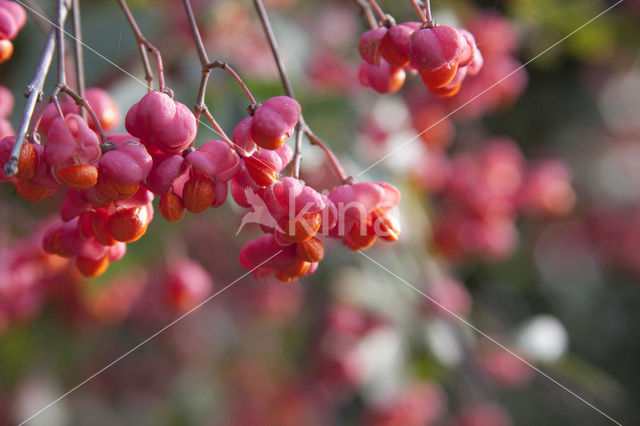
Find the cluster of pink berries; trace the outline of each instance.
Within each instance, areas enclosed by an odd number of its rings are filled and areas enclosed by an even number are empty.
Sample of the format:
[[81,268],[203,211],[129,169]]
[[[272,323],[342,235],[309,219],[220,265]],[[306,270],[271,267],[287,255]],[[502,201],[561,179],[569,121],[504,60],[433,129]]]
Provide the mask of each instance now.
[[441,253],[449,258],[458,260],[470,256],[479,256],[490,259],[501,259],[511,253],[517,240],[515,221],[519,213],[545,217],[557,217],[567,214],[574,205],[575,195],[571,186],[571,175],[566,164],[558,160],[544,160],[527,166],[516,143],[510,139],[504,137],[494,139],[475,152],[463,152],[456,154],[450,159],[443,155],[438,156],[432,153],[419,177],[433,194],[438,196],[439,209],[434,224],[434,243]]
[[273,275],[285,282],[294,281],[297,277],[309,274],[316,270],[318,263],[324,256],[324,244],[321,237],[339,238],[350,250],[362,250],[371,247],[379,237],[386,241],[396,241],[400,234],[400,226],[397,219],[388,212],[399,203],[400,193],[395,187],[387,183],[347,183],[336,187],[326,196],[319,193],[299,180],[290,177],[286,177],[271,184],[256,198],[257,204],[253,205],[255,213],[264,213],[270,220],[261,222],[262,226],[268,233],[248,243],[240,253],[240,261],[247,269],[254,269],[257,276]]
[[435,25],[431,23],[406,22],[398,24],[391,24],[366,31],[361,37],[359,43],[359,51],[364,61],[359,69],[359,80],[363,86],[370,87],[380,93],[392,93],[400,89],[404,83],[407,71],[419,73],[423,81],[431,93],[439,97],[448,98],[457,94],[465,77],[478,74],[483,64],[483,58],[471,33],[463,29],[459,30],[445,25]]
[[[148,93],[127,112],[125,123],[128,134],[108,134],[101,145],[97,127],[109,132],[117,123],[120,113],[107,93],[99,89],[88,89],[87,101],[97,116],[100,126],[80,116],[77,105],[68,99],[47,106],[37,128],[45,145],[24,143],[20,157],[18,174],[9,178],[1,173],[0,178],[15,184],[18,194],[31,201],[38,201],[66,186],[67,192],[61,208],[61,221],[53,225],[44,236],[44,248],[49,253],[73,259],[80,272],[87,277],[101,275],[110,264],[124,255],[127,243],[136,241],[143,236],[154,215],[153,202],[154,194],[160,197],[159,208],[161,215],[169,221],[180,221],[186,210],[195,213],[220,206],[226,201],[230,185],[232,196],[239,205],[251,208],[266,234],[246,244],[240,254],[241,264],[262,276],[273,275],[287,283],[313,272],[324,255],[324,244],[318,237],[322,235],[341,239],[352,250],[369,248],[378,237],[391,242],[398,239],[400,228],[396,219],[387,212],[399,203],[400,192],[387,183],[346,183],[335,188],[326,197],[294,177],[279,178],[279,174],[292,158],[291,149],[283,143],[292,134],[301,114],[300,104],[288,96],[278,96],[250,108],[250,115],[238,124],[233,134],[233,142],[213,140],[193,149],[197,128],[195,116],[188,108],[165,93],[154,91]],[[0,141],[0,162],[8,160],[16,137],[6,137]]]
[[22,6],[15,2],[4,0],[0,2],[0,63],[7,61],[12,56],[14,49],[12,41],[18,33],[24,26],[26,22],[26,13]]

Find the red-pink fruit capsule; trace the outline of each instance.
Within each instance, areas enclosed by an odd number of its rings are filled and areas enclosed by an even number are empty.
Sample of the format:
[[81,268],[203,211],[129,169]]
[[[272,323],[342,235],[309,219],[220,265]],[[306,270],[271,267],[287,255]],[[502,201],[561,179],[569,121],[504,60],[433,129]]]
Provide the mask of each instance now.
[[80,164],[93,164],[100,158],[101,152],[97,135],[90,129],[85,121],[78,114],[69,114],[65,118],[59,117],[53,120],[47,135],[47,142],[45,145],[45,156],[49,165],[55,168]]
[[467,74],[467,67],[460,67],[457,71],[453,79],[446,85],[441,88],[434,88],[436,91],[442,89],[442,92],[449,92],[457,86],[461,84]]
[[[121,112],[114,100],[105,90],[97,87],[91,87],[86,90],[85,98],[96,114],[102,128],[106,132],[113,130],[120,123],[121,117]],[[97,131],[97,128],[93,121],[92,117],[88,116],[89,125],[92,129]]]
[[3,8],[11,14],[13,18],[18,32],[22,29],[26,23],[26,13],[24,9],[21,5],[16,2],[12,1],[2,0],[0,3],[0,8]]
[[3,118],[8,117],[11,113],[13,109],[14,105],[14,97],[10,90],[7,87],[0,85],[0,117]]
[[13,127],[11,123],[5,118],[0,118],[0,139],[8,136],[12,136],[16,134]]
[[442,25],[431,28],[423,28],[416,31],[411,36],[409,57],[412,63],[420,69],[433,71],[457,59],[461,52],[466,42],[462,35],[454,28],[445,25]]
[[184,259],[169,265],[166,276],[165,285],[165,294],[168,302],[176,309],[180,311],[186,311],[194,307],[206,299],[213,289],[213,283],[211,278],[207,271],[199,264],[188,259]]
[[464,29],[458,30],[465,40],[462,50],[458,58],[458,65],[461,67],[467,66],[473,60],[477,50],[476,42],[474,36],[468,31]]
[[410,63],[409,55],[411,34],[421,26],[421,23],[415,22],[406,22],[390,27],[382,39],[380,40],[379,51],[382,56],[391,66],[399,68],[404,67]]
[[242,156],[247,157],[251,156],[257,150],[257,146],[251,135],[251,125],[254,117],[246,117],[237,125],[233,133],[232,140],[236,148]]
[[102,155],[98,164],[99,175],[96,189],[111,200],[120,200],[127,199],[137,191],[139,185],[147,176],[153,164],[152,159],[143,145],[135,140],[131,140],[117,145],[115,150],[109,151]]
[[175,101],[163,93],[154,91],[147,94],[128,111],[125,120],[125,126],[128,132],[134,136],[139,137],[144,144],[154,146],[163,152],[169,154],[179,154],[190,145],[195,137],[197,126],[194,116],[186,105]]
[[479,50],[476,50],[472,61],[466,66],[468,75],[473,76],[478,74],[482,68],[484,64],[484,61],[483,56]]
[[383,26],[364,32],[360,38],[358,46],[361,57],[370,64],[375,65],[380,64],[381,56],[379,49],[380,42],[387,32],[387,28]]
[[274,150],[280,148],[288,137],[292,134],[301,114],[301,107],[297,101],[287,96],[278,96],[269,99],[259,108],[255,111],[251,125],[251,135],[257,145],[263,148]]
[[161,195],[167,192],[169,188],[177,178],[185,172],[186,168],[183,157],[180,155],[173,155],[169,156],[162,156],[154,157],[153,161],[153,165],[146,179],[147,187],[157,195]]
[[387,93],[393,93],[399,90],[404,83],[406,76],[405,71],[401,68],[393,68],[389,63],[384,60],[383,59],[379,65],[372,65],[365,62],[361,63],[358,75],[360,83],[364,86],[373,88],[377,92],[382,94]]
[[6,40],[10,40],[14,38],[17,34],[19,30],[15,19],[8,9],[4,8],[0,3],[0,39]]
[[126,253],[126,243],[120,242],[118,242],[108,248],[108,257],[111,262],[119,260],[123,258]]

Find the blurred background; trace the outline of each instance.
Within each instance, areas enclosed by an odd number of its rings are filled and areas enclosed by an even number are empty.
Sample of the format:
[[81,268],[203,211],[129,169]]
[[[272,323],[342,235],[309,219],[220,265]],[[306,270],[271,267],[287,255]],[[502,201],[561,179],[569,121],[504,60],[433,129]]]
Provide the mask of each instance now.
[[[0,424],[18,424],[216,292],[213,299],[30,421],[31,425],[440,425],[473,426],[544,425],[602,425],[615,423],[517,358],[521,357],[622,424],[640,424],[640,184],[640,1],[626,0],[545,53],[538,55],[610,6],[614,1],[574,0],[432,1],[435,21],[471,30],[486,61],[481,73],[465,81],[461,93],[446,101],[431,96],[417,76],[410,76],[398,94],[380,95],[358,83],[358,39],[368,25],[356,1],[265,0],[295,91],[309,126],[335,150],[349,174],[363,181],[389,181],[404,194],[396,213],[404,230],[398,243],[379,242],[363,256],[334,241],[326,242],[326,256],[316,273],[290,284],[247,276],[224,289],[245,273],[236,256],[243,244],[261,233],[253,224],[235,236],[244,210],[232,202],[172,224],[157,216],[146,235],[101,277],[88,280],[59,258],[41,252],[42,227],[59,212],[62,194],[34,204],[15,196],[10,184],[0,186]],[[250,0],[192,1],[210,58],[229,62],[238,71],[259,100],[284,93]],[[139,80],[85,48],[87,85],[107,89],[124,113],[146,92],[135,40],[116,2],[82,1],[84,43]],[[201,69],[180,1],[137,1],[130,5],[145,35],[162,51],[169,85],[182,103],[194,105]],[[33,72],[46,36],[31,18],[16,40],[14,58],[0,66],[0,84],[10,88],[17,100],[10,120],[16,128],[25,103],[21,95]],[[247,100],[228,75],[218,69],[211,78],[206,102],[228,134],[245,115]],[[306,183],[321,191],[339,184],[320,151],[305,142],[301,172]],[[416,19],[409,1],[385,1],[379,4],[399,22]],[[217,139],[212,130],[200,125],[198,141]],[[40,2],[49,17],[55,2]]]

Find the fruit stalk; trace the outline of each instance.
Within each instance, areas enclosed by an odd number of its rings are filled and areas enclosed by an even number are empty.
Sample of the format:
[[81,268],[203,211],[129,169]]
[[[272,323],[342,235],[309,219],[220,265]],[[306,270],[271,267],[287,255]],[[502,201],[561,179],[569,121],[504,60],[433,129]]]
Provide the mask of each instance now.
[[194,42],[196,46],[196,50],[202,67],[202,76],[198,92],[194,113],[197,120],[199,121],[202,112],[214,128],[231,147],[235,146],[229,138],[210,112],[205,102],[206,89],[211,70],[215,68],[220,68],[228,72],[242,88],[252,104],[256,104],[256,100],[244,82],[234,70],[224,62],[218,61],[210,62],[199,30],[193,12],[192,7],[189,0],[183,0],[183,4]]
[[142,60],[145,74],[145,79],[148,84],[148,90],[151,91],[153,90],[152,86],[153,76],[147,53],[154,55],[158,72],[158,77],[159,91],[165,91],[165,84],[162,57],[158,49],[147,40],[143,35],[138,25],[125,0],[117,0],[125,16],[131,27],[140,50]]
[[[302,113],[296,128],[296,141],[294,149],[294,158],[292,164],[292,175],[298,179],[300,164],[302,159],[301,144],[301,138],[298,134],[302,131],[308,137],[312,145],[317,145],[324,151],[327,156],[332,167],[338,176],[343,182],[348,179],[338,159],[328,146],[325,144],[313,133],[304,120]],[[257,11],[272,52],[285,91],[288,96],[295,99],[294,92],[284,66],[272,28],[262,0],[253,0],[255,7]]]
[[416,13],[422,22],[426,23],[427,22],[427,18],[417,0],[411,0],[412,5]]
[[368,2],[373,9],[382,21],[386,21],[387,17],[383,10],[381,8],[376,1],[377,0],[368,0]]
[[365,0],[355,0],[355,1],[362,9],[364,15],[371,29],[374,29],[378,27],[378,24],[376,20],[375,16],[371,7]]
[[[294,92],[283,62],[272,27],[262,0],[253,0],[255,8],[258,13],[260,20],[275,61],[285,91],[288,96],[295,99]],[[306,124],[302,115],[300,114],[299,123],[296,127],[296,133],[294,151],[294,156],[292,164],[292,173],[294,177],[298,178],[300,165],[302,158],[302,139],[299,135],[302,128],[307,128]]]
[[[49,32],[42,53],[31,82],[25,88],[26,105],[22,116],[15,143],[10,158],[4,166],[4,171],[7,176],[14,176],[18,171],[18,160],[34,110],[36,103],[42,100],[43,96],[42,89],[52,61],[54,52],[56,45],[56,29],[52,28]],[[68,8],[64,8],[61,18],[63,25],[68,13]]]
[[64,25],[65,20],[68,12],[68,6],[64,0],[57,0],[57,24],[55,28],[56,32],[56,42],[58,46],[57,55],[57,61],[58,83],[60,85],[66,85],[65,55]]
[[[84,99],[85,87],[84,60],[83,52],[82,31],[80,7],[79,0],[73,0],[72,11],[73,32],[74,38],[74,52],[77,95]],[[84,119],[84,110],[80,109],[79,113]]]

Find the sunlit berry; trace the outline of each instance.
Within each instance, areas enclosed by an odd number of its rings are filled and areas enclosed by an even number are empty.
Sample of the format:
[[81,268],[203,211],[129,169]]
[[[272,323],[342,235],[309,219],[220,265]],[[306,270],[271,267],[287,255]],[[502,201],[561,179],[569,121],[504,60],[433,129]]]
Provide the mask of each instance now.
[[149,213],[146,206],[131,208],[123,208],[116,210],[116,212],[110,216],[108,223],[108,231],[115,240],[122,242],[133,242],[142,237],[146,231],[149,221]]
[[161,196],[159,203],[159,209],[162,216],[167,220],[172,222],[176,222],[180,221],[183,217],[185,212],[185,207],[183,201],[179,196],[172,192],[167,192]]
[[83,257],[76,257],[75,264],[81,274],[87,277],[95,277],[101,275],[105,272],[108,267],[110,262],[108,254],[106,254],[98,259],[94,259]]
[[95,166],[83,164],[76,165],[55,170],[54,171],[56,178],[63,184],[76,189],[85,189],[90,188],[96,184],[98,180],[98,171]]
[[211,206],[215,200],[215,185],[212,180],[204,176],[197,175],[190,178],[184,186],[182,199],[186,209],[192,213],[198,213],[202,212]]
[[296,255],[301,259],[308,262],[313,263],[318,262],[322,260],[324,256],[324,244],[318,239],[313,237],[305,241],[300,242],[296,244]]

